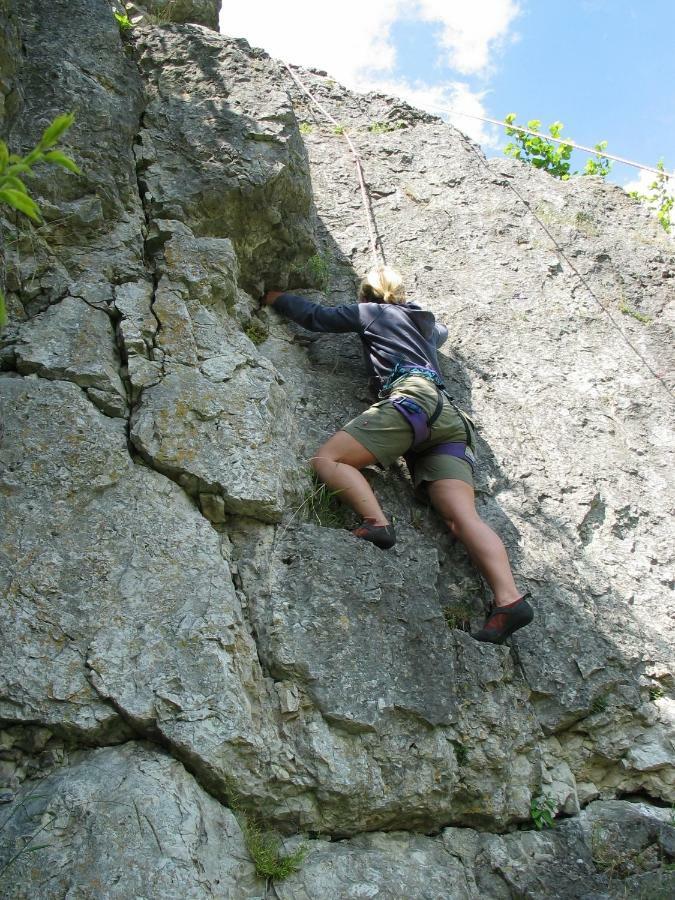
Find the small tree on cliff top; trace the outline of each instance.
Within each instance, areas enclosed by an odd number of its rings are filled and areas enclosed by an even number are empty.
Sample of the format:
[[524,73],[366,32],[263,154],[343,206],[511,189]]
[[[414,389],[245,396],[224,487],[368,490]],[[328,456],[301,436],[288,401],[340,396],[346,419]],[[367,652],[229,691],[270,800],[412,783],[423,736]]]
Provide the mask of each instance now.
[[[511,113],[505,117],[505,133],[514,139],[503,149],[506,155],[529,163],[562,180],[567,180],[573,175],[598,175],[605,178],[611,169],[611,161],[601,153],[607,148],[607,141],[602,141],[595,145],[596,154],[594,158],[588,160],[584,170],[572,172],[570,160],[573,149],[571,144],[554,142],[544,137],[522,133],[509,125],[515,125],[516,113]],[[547,127],[551,137],[560,141],[564,123],[555,122]],[[530,130],[539,132],[542,124],[540,120],[529,120],[526,127]]]

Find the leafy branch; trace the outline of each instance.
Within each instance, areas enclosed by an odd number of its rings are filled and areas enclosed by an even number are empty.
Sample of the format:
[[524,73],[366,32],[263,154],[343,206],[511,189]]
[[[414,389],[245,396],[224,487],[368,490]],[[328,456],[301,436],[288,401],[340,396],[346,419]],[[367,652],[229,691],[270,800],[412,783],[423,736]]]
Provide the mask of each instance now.
[[[0,139],[0,204],[4,204],[22,213],[32,220],[39,223],[41,219],[39,205],[31,196],[23,179],[33,176],[33,167],[38,164],[47,163],[60,166],[75,174],[82,174],[80,169],[72,159],[59,150],[54,148],[74,122],[75,117],[73,113],[66,113],[56,117],[46,129],[37,144],[30,152],[23,156],[11,153],[6,143]],[[4,296],[0,290],[0,328],[6,323],[6,314]]]
[[666,232],[670,232],[672,224],[672,212],[675,205],[675,197],[669,193],[669,179],[666,174],[663,158],[656,164],[660,174],[656,178],[648,187],[649,194],[641,194],[636,191],[630,192],[630,196],[638,200],[646,202],[656,210],[656,217]]
[[[557,121],[548,126],[550,137],[563,142],[559,144],[540,135],[533,135],[524,133],[511,126],[515,126],[516,114],[512,112],[505,117],[505,133],[515,139],[504,147],[505,155],[528,163],[562,180],[568,180],[573,175],[597,175],[605,178],[611,169],[611,161],[602,154],[607,147],[607,141],[601,141],[595,145],[596,154],[594,158],[588,160],[583,171],[571,171],[570,157],[574,148],[571,143],[565,143],[562,137],[563,123]],[[539,132],[542,124],[540,120],[531,120],[526,123],[529,130]]]

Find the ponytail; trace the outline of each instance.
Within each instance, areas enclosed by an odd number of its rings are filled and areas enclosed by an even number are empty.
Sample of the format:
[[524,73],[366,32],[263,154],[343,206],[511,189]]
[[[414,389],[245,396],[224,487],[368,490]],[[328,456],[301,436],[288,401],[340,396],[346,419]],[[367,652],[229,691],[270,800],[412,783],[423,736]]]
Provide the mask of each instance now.
[[371,270],[362,281],[360,289],[360,299],[393,304],[402,304],[405,300],[405,291],[402,277],[395,269],[386,266]]

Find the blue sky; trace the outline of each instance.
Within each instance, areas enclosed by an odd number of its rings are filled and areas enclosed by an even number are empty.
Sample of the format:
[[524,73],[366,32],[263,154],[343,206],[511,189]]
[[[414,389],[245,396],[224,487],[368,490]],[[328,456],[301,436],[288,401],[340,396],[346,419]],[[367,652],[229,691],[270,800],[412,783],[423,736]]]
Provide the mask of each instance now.
[[[585,145],[608,140],[608,151],[653,166],[662,157],[671,172],[675,166],[675,0],[632,2],[625,0],[569,0],[564,4],[527,0],[342,0],[340,11],[305,0],[289,0],[284,5],[263,0],[243,9],[241,4],[226,4],[221,15],[221,32],[239,36],[289,62],[322,68],[354,90],[381,90],[402,96],[421,107],[451,109],[501,119],[509,112],[517,112],[519,124],[536,117],[546,125],[558,119],[564,123],[564,134]],[[451,121],[480,142],[488,156],[499,155],[505,139],[500,129],[455,115]],[[622,185],[640,178],[636,169],[616,164],[610,178]],[[580,155],[573,161],[581,169],[587,157]]]

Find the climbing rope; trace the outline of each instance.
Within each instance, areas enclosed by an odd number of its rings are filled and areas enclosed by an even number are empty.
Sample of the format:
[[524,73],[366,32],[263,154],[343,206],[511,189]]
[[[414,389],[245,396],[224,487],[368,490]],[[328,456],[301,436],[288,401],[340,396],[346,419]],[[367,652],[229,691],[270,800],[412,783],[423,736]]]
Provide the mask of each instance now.
[[[600,307],[624,341],[641,361],[644,366],[665,390],[671,399],[675,399],[675,392],[669,388],[662,378],[652,367],[648,361],[627,336],[610,312],[595,295],[587,280],[570,259],[555,237],[532,208],[530,204],[514,186],[507,177],[501,184],[505,184],[516,196],[520,200],[549,238],[557,251],[584,286],[595,303]],[[494,172],[472,142],[466,142],[475,154],[483,167],[489,172],[491,177],[494,178]]]
[[[675,399],[675,392],[671,390],[629,338],[609,311],[596,296],[586,279],[573,263],[555,237],[532,208],[529,203],[506,178],[502,183],[506,184],[527,209],[552,242],[557,251],[587,290],[589,295],[605,314],[614,328],[650,373],[668,394],[671,399]],[[376,226],[359,156],[346,130],[343,134],[354,158],[369,232],[371,251],[375,268],[386,262],[381,243],[376,235]],[[284,66],[297,86],[335,127],[339,127],[340,123],[326,110],[305,86],[287,64],[283,62]],[[481,164],[493,177],[494,173],[473,143],[467,142]],[[670,177],[666,173],[617,157],[611,157],[625,163]],[[496,120],[484,119],[499,125],[507,124]],[[572,144],[578,148],[595,152],[593,149]],[[570,141],[561,140],[557,142],[571,144]],[[381,256],[381,263],[378,257],[378,249]],[[524,132],[528,129],[518,129]],[[482,117],[470,116],[479,119]]]
[[429,109],[449,115],[457,115],[492,124],[542,138],[544,140],[566,145],[578,150],[596,155],[600,152],[601,156],[654,174],[664,179],[675,178],[675,174],[622,157],[577,143],[569,139],[558,138],[506,122],[487,117],[483,117],[434,105],[428,105]]
[[[366,186],[361,161],[355,147],[345,129],[342,133],[354,158],[369,235],[370,248],[374,267],[379,268],[387,263],[380,239],[377,235],[377,230],[370,200]],[[340,128],[340,124],[313,95],[286,63],[281,62],[295,83],[300,89],[320,111],[336,128]]]

